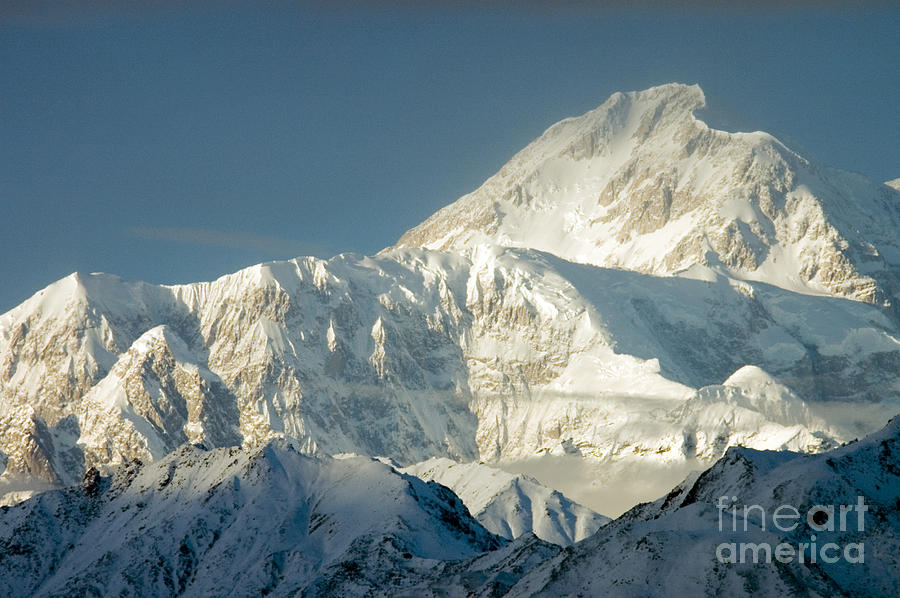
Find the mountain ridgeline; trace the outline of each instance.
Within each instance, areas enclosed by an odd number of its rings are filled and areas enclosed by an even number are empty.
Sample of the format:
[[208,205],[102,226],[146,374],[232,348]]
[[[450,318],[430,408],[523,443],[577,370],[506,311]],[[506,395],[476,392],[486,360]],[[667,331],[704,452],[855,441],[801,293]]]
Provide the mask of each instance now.
[[[387,457],[406,467],[434,457],[506,465],[568,459],[596,468],[596,485],[608,484],[607,471],[685,471],[710,466],[729,446],[819,452],[877,429],[900,408],[896,373],[900,368],[900,320],[896,315],[900,254],[900,191],[805,159],[766,133],[730,133],[711,129],[693,115],[706,102],[699,87],[674,84],[612,97],[595,111],[555,124],[476,190],[403,235],[397,244],[372,257],[344,254],[328,260],[305,258],[260,264],[210,282],[168,286],[126,281],[110,275],[76,273],[47,287],[0,318],[0,492],[10,504],[46,488],[77,484],[92,466],[105,474],[136,459],[153,463],[183,444],[257,447],[283,436],[308,453],[351,453]],[[625,495],[618,511],[655,495],[653,489]]]
[[[900,589],[900,507],[900,427],[897,418],[880,431],[860,441],[820,455],[732,448],[709,470],[684,482],[656,501],[639,505],[568,549],[545,543],[527,533],[510,542],[485,530],[451,491],[369,458],[309,456],[285,440],[273,440],[252,449],[225,448],[208,451],[186,445],[152,464],[130,463],[108,477],[89,474],[81,486],[48,491],[12,507],[0,507],[0,594],[12,596],[131,595],[177,596],[198,595],[469,597],[594,596],[633,597],[682,595],[697,596],[896,596]],[[770,519],[743,515],[746,504],[771,515],[782,505],[792,505],[806,513],[817,505],[854,506],[848,525],[816,531],[805,525],[783,532]],[[754,555],[760,547],[793,545],[809,557],[810,541],[818,541],[819,562],[792,558],[727,561],[719,558],[722,543],[749,544]],[[722,511],[722,498],[736,501]]]

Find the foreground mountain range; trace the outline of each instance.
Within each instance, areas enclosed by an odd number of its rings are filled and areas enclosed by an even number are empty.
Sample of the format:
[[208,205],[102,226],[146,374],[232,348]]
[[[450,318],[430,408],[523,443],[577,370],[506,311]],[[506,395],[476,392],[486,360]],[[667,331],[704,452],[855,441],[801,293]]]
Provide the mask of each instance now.
[[[819,487],[821,463],[786,452],[762,457],[749,449],[821,453],[873,432],[900,409],[900,190],[802,158],[766,133],[732,133],[711,129],[694,115],[706,102],[699,87],[674,84],[612,97],[595,111],[555,124],[473,193],[443,209],[376,256],[344,255],[259,264],[211,282],[163,286],[80,272],[59,280],[0,318],[0,505],[42,493],[1,517],[4,571],[17,572],[16,591],[55,594],[117,574],[124,584],[96,592],[178,593],[191,587],[216,594],[216,571],[240,567],[236,546],[249,542],[247,591],[357,592],[356,586],[436,591],[439,578],[478,594],[590,591],[583,568],[605,587],[676,568],[675,556],[708,531],[709,512],[690,483],[650,506],[630,507],[663,495],[688,475],[723,460],[701,477],[718,491],[742,476],[761,485],[733,487],[755,501],[792,471],[796,500]],[[739,582],[776,592],[798,583],[824,594],[846,592],[855,570],[752,574],[704,565],[681,576],[689,590],[732,589]],[[876,540],[890,546],[896,526],[888,497],[849,471],[833,471],[846,491],[860,492],[882,509]],[[327,513],[343,541],[316,535],[313,502],[345,493],[345,511]],[[146,533],[152,551],[92,541],[114,519],[124,538]],[[268,495],[309,510],[274,509],[272,520],[255,527],[248,522],[269,513]],[[375,528],[358,524],[365,500],[381,503]],[[616,554],[645,554],[661,563],[616,563]],[[896,587],[893,575],[873,568],[882,589]],[[889,454],[872,476],[895,474]],[[622,595],[666,594],[656,585]],[[52,490],[86,481],[88,490]],[[599,567],[584,545],[610,562]],[[364,482],[356,491],[336,479]],[[439,481],[454,493],[411,476]],[[629,511],[608,526],[605,516]],[[195,525],[210,536],[193,537]]]
[[[92,470],[78,487],[49,491],[0,512],[0,594],[12,596],[128,595],[415,596],[789,596],[896,596],[900,589],[900,418],[862,441],[819,455],[732,448],[709,470],[688,480],[654,503],[639,505],[586,539],[565,550],[526,534],[512,542],[486,531],[448,488],[404,474],[377,460],[354,456],[337,459],[303,454],[286,441],[273,440],[255,449],[224,448],[207,451],[187,445],[153,464],[130,463],[105,479]],[[817,505],[831,509],[836,522],[842,506],[854,506],[844,525],[818,531],[804,520],[786,533],[773,526],[773,515],[784,504],[806,515]],[[784,544],[798,547],[790,558],[777,559],[763,549]],[[751,548],[735,548],[734,563],[722,544],[744,547],[750,541]]]

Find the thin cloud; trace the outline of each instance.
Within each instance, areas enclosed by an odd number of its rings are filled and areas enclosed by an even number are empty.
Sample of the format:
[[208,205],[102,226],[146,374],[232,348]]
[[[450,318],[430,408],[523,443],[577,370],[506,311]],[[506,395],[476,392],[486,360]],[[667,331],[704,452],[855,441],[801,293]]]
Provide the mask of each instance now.
[[124,230],[129,237],[146,240],[179,243],[199,246],[227,248],[260,253],[275,257],[293,257],[303,255],[327,256],[332,253],[326,248],[320,245],[275,237],[238,232],[225,232],[205,228],[185,227],[130,227]]

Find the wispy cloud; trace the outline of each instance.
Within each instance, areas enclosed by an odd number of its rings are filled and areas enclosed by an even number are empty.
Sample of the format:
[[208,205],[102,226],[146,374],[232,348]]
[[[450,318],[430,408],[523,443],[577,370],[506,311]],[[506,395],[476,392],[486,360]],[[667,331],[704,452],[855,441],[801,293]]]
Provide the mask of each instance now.
[[330,256],[333,252],[329,248],[313,243],[303,242],[264,235],[258,235],[240,232],[228,232],[196,227],[128,227],[124,232],[131,237],[147,240],[180,243],[201,246],[227,248],[262,253],[277,258],[311,255],[322,257]]

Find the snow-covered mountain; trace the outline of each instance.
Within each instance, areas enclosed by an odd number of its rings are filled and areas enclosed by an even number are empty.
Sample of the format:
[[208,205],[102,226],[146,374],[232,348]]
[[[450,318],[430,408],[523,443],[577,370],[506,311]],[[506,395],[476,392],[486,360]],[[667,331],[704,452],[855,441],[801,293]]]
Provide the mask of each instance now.
[[[109,479],[90,471],[79,486],[47,492],[15,506],[0,509],[0,594],[9,595],[255,595],[470,597],[593,596],[896,596],[900,588],[900,417],[867,438],[820,455],[732,448],[707,472],[693,475],[654,503],[642,504],[565,550],[525,534],[510,543],[479,526],[452,491],[434,482],[427,483],[371,458],[307,456],[279,440],[254,449],[204,450],[186,445],[155,464],[125,464]],[[762,546],[793,545],[794,553],[768,552]],[[784,504],[798,511],[794,519],[778,511]],[[721,552],[721,544],[753,545]],[[818,560],[810,563],[812,543]]]
[[514,539],[531,532],[542,540],[563,546],[570,545],[592,535],[610,519],[568,499],[560,493],[544,486],[528,476],[512,474],[479,462],[459,463],[446,458],[433,458],[400,470],[428,481],[433,480],[451,489],[463,502],[478,521],[491,532],[508,539]]
[[[893,292],[892,246],[900,237],[895,211],[900,192],[809,163],[766,135],[712,131],[691,114],[703,101],[699,88],[672,85],[613,98],[593,112],[555,125],[473,194],[442,211],[375,258],[346,254],[327,260],[307,258],[261,264],[210,282],[171,286],[129,282],[104,274],[74,274],[51,285],[0,318],[0,493],[11,503],[38,489],[77,483],[89,466],[105,471],[133,459],[158,460],[183,443],[255,446],[277,436],[291,437],[307,451],[388,456],[404,467],[434,457],[488,462],[507,471],[526,472],[596,511],[614,515],[678,482],[687,470],[707,467],[731,445],[816,452],[872,431],[900,409],[900,319],[885,304]],[[547,481],[562,462],[586,467],[585,477]],[[632,481],[653,479],[654,487],[632,488]]]
[[438,561],[467,559],[506,543],[480,526],[453,493],[436,483],[427,483],[368,458],[335,459],[303,455],[284,441],[273,441],[253,450],[230,448],[207,451],[187,445],[153,464],[131,463],[120,468],[112,478],[102,478],[92,469],[79,487],[50,491],[0,513],[0,596],[140,595],[144,596],[207,595],[364,595],[374,587],[384,594],[396,578],[426,576]]
[[[895,407],[900,334],[891,318],[877,305],[799,294],[764,285],[663,278],[569,263],[549,255],[514,249],[483,249],[470,259],[442,252],[404,249],[374,259],[347,255],[327,261],[308,259],[260,265],[210,283],[170,287],[131,283],[104,275],[72,275],[0,318],[1,450],[7,465],[2,478],[10,491],[40,480],[71,484],[89,467],[160,458],[184,441],[214,446],[257,443],[282,434],[298,439],[310,450],[391,456],[405,466],[434,456],[495,461],[575,454],[598,463],[708,464],[730,444],[815,451],[866,432]],[[696,405],[718,404],[722,418],[700,417]]]
[[404,234],[397,246],[463,250],[482,244],[539,249],[572,261],[649,273],[707,277],[710,270],[745,280],[757,280],[805,293],[821,293],[879,303],[896,303],[900,258],[900,197],[894,190],[854,174],[825,167],[801,157],[766,132],[732,133],[711,129],[693,114],[705,106],[705,96],[698,86],[669,84],[638,92],[613,94],[603,105],[579,117],[558,122],[520,152],[483,185]]
[[[896,418],[883,429],[860,441],[824,454],[814,455],[732,448],[711,469],[690,478],[654,503],[639,505],[591,537],[543,563],[514,586],[507,596],[716,596],[862,596],[876,598],[900,595],[900,418]],[[793,545],[793,553],[783,547],[780,553],[773,551],[781,544]]]

